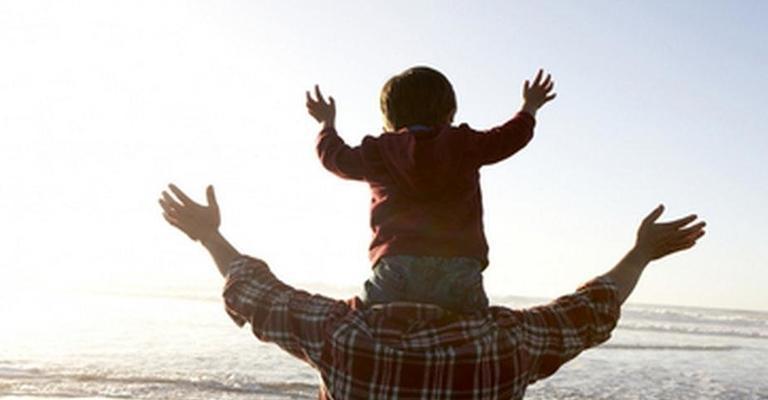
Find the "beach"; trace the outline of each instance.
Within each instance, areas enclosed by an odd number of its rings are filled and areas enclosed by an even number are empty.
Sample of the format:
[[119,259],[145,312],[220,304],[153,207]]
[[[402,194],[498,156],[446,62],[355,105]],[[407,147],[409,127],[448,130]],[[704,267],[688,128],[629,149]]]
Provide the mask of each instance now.
[[[90,294],[66,296],[55,300],[42,300],[14,307],[12,299],[1,297],[3,328],[0,338],[0,399],[10,400],[33,399],[273,399],[316,398],[319,378],[310,367],[270,344],[264,344],[255,339],[247,328],[239,329],[228,318],[216,297],[200,298],[149,297]],[[768,399],[768,313],[764,312],[642,305],[630,305],[624,309],[622,319],[612,339],[598,348],[587,351],[563,367],[552,377],[529,386],[526,399]],[[521,307],[536,303],[534,299],[506,298],[496,300],[512,307]]]

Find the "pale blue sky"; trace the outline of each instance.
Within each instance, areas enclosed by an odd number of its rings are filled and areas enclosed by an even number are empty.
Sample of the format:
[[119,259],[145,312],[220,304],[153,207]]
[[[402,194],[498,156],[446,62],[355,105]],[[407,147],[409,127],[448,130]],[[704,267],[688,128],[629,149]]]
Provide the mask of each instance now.
[[315,125],[304,110],[303,92],[316,82],[337,99],[339,131],[352,144],[379,132],[378,91],[389,76],[418,63],[443,70],[455,86],[459,105],[457,120],[481,129],[504,121],[518,109],[521,82],[543,66],[553,73],[559,98],[540,112],[535,140],[517,156],[482,171],[491,264],[485,275],[489,292],[553,298],[610,267],[632,243],[636,223],[660,201],[668,206],[669,218],[695,211],[709,222],[708,234],[696,249],[651,266],[631,301],[768,310],[767,270],[768,181],[766,124],[768,45],[768,3],[760,1],[450,2],[148,1],[33,1],[0,1],[0,211],[0,286],[148,291],[179,289],[215,291],[220,280],[203,250],[163,224],[155,199],[170,180],[201,199],[206,183],[216,184],[224,217],[223,232],[243,251],[268,259],[276,273],[290,283],[358,287],[368,274],[368,191],[364,184],[341,181],[322,170],[314,155]]

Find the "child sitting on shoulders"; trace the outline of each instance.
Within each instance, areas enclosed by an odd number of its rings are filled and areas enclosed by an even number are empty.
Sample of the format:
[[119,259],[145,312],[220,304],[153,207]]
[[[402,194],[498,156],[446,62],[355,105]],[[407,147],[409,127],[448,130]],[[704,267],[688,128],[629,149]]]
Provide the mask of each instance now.
[[349,147],[335,130],[335,102],[332,96],[326,100],[316,85],[314,97],[307,91],[307,110],[322,126],[317,142],[318,155],[324,167],[341,178],[364,181],[370,185],[372,196],[370,224],[374,235],[368,252],[373,266],[373,276],[365,282],[362,300],[368,305],[395,302],[431,303],[457,313],[472,313],[488,307],[488,299],[483,287],[481,273],[488,265],[488,247],[483,228],[479,168],[508,158],[526,146],[533,136],[536,110],[555,97],[551,76],[539,70],[533,82],[524,81],[522,107],[511,119],[499,126],[486,131],[477,131],[464,124],[452,126],[457,107],[455,95],[451,84],[443,74],[429,67],[420,66],[411,68],[391,78],[381,90],[380,103],[386,131],[378,136],[366,136],[358,147]]

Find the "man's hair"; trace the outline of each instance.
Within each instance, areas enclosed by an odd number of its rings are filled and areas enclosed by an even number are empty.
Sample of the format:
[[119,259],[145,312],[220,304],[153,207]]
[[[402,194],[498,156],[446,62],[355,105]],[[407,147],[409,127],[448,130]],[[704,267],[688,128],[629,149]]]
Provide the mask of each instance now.
[[408,69],[388,80],[382,89],[380,97],[380,105],[386,128],[392,131],[414,125],[423,125],[432,127],[449,123],[456,110],[456,98],[451,84],[443,74],[431,68],[424,66],[416,66]]

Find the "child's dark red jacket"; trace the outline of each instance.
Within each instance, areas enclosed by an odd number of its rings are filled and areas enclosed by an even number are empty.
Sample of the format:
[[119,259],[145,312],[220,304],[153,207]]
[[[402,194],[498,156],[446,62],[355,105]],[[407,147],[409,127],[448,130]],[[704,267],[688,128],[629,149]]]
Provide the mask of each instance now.
[[323,129],[319,134],[317,144],[318,155],[325,168],[342,178],[367,181],[372,189],[371,217],[370,224],[373,231],[373,239],[369,249],[369,256],[374,265],[382,256],[401,255],[455,257],[461,256],[475,258],[487,265],[488,245],[484,234],[482,201],[479,180],[479,167],[503,160],[523,148],[532,139],[535,120],[530,114],[522,112],[501,126],[482,132],[473,130],[466,124],[423,129],[405,129],[392,133],[385,133],[377,137],[367,136],[358,147],[348,147],[333,128]]

